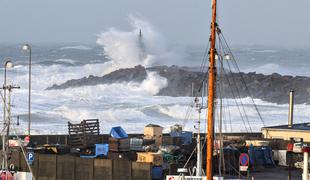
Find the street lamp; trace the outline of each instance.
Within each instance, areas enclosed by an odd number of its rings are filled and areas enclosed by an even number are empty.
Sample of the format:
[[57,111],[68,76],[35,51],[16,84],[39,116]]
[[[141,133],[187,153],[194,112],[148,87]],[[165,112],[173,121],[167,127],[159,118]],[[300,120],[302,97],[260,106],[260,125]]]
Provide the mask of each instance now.
[[[9,68],[13,68],[14,65],[13,64],[10,60],[6,60],[4,66],[4,82],[3,89],[4,91],[3,96],[4,94],[3,101],[4,102],[3,109],[3,125],[4,131],[6,127],[8,132],[9,130],[9,122],[7,121],[6,114],[7,109],[6,98],[7,84],[6,86],[7,78],[7,69]],[[4,157],[2,164],[2,167],[5,169],[7,169],[7,158],[6,149],[7,151],[6,142],[6,135],[7,134],[3,133],[2,144],[2,149]]]
[[29,44],[25,44],[22,46],[22,50],[28,52],[29,52],[29,87],[28,102],[28,136],[30,136],[30,132],[31,118],[31,46]]

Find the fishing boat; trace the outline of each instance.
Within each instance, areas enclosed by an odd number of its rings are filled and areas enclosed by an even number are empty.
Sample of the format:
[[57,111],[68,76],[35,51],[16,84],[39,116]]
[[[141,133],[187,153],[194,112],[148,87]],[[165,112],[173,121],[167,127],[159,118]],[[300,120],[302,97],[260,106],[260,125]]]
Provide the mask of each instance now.
[[[216,67],[215,63],[216,59],[216,34],[218,30],[217,17],[217,0],[212,0],[212,13],[211,30],[210,39],[209,60],[208,89],[207,120],[207,146],[206,163],[207,167],[206,168],[206,173],[204,177],[202,174],[203,171],[202,166],[202,153],[201,149],[200,130],[200,119],[199,121],[197,141],[197,160],[196,175],[190,176],[184,176],[184,173],[188,173],[187,172],[186,168],[180,169],[179,170],[182,179],[190,179],[213,180],[213,158],[214,136],[214,114],[215,102],[216,80]],[[169,180],[176,179],[180,179],[180,176],[167,176],[166,179]],[[200,113],[200,106],[199,108],[199,115]]]
[[[186,167],[180,168],[178,170],[179,175],[170,175],[166,176],[166,180],[173,180],[180,179],[185,180],[189,179],[196,180],[201,180],[224,179],[224,178],[221,172],[225,170],[223,150],[222,123],[223,112],[222,105],[223,84],[221,81],[226,80],[226,82],[229,86],[233,86],[234,82],[230,82],[229,78],[227,74],[232,72],[230,65],[228,63],[228,73],[225,72],[224,61],[228,61],[232,60],[235,64],[236,69],[240,72],[230,48],[224,37],[217,21],[217,0],[212,0],[212,9],[211,30],[209,42],[209,48],[207,48],[207,54],[204,58],[209,59],[209,64],[206,76],[202,78],[201,84],[198,92],[202,91],[201,96],[203,97],[206,89],[207,101],[206,106],[203,105],[203,98],[200,103],[196,93],[194,103],[199,115],[198,118],[197,134],[196,139],[197,143],[196,148],[196,166],[191,170]],[[200,115],[203,108],[206,108],[206,138],[203,140],[201,136],[201,124]],[[241,78],[250,98],[251,98],[252,104],[260,119],[263,125],[265,124],[262,118],[247,86],[242,76]],[[218,106],[218,123],[217,121],[218,129],[218,137],[215,139],[215,117],[217,112],[215,110]],[[248,120],[244,120],[244,126],[252,133],[251,125]],[[204,157],[202,153],[204,148],[206,148],[205,162],[206,166],[204,170],[203,165]],[[215,163],[219,174],[215,176]],[[236,103],[237,107],[243,105],[241,101]],[[235,170],[240,175],[239,166]],[[215,162],[215,153],[219,159]],[[240,112],[239,107],[238,107],[240,114],[244,113],[246,115],[246,111]],[[207,88],[204,84],[206,79]],[[238,87],[235,88],[238,92]],[[206,68],[204,66],[200,69]],[[235,98],[240,98],[240,96]],[[234,95],[233,90],[232,93]]]

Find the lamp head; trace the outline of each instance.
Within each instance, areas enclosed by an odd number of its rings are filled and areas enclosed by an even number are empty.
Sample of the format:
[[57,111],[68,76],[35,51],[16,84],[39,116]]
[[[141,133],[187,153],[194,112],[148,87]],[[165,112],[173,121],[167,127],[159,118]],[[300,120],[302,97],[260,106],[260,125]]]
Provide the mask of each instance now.
[[215,56],[215,60],[219,60],[219,57],[216,53]]
[[224,56],[225,60],[230,60],[231,58],[229,54],[227,54]]
[[25,44],[22,46],[22,50],[24,51],[28,51],[32,48],[31,47],[29,44]]
[[14,66],[14,64],[9,60],[5,62],[5,68],[13,68]]

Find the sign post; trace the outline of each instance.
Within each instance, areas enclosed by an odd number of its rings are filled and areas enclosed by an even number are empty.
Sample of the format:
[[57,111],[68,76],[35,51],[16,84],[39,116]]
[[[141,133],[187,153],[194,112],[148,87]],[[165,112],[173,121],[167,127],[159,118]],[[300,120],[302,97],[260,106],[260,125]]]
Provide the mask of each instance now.
[[242,172],[247,172],[248,177],[249,175],[249,166],[250,162],[249,164],[250,160],[249,155],[246,153],[242,153],[239,157],[239,171]]

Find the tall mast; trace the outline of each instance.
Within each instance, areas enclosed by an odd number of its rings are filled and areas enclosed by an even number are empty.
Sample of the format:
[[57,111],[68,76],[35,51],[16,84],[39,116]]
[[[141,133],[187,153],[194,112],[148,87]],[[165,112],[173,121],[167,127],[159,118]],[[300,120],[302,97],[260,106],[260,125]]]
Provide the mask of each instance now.
[[208,128],[207,137],[207,160],[206,165],[207,163],[206,172],[207,180],[212,180],[213,178],[213,155],[214,133],[214,102],[215,98],[216,82],[216,75],[215,56],[216,52],[215,48],[216,36],[216,16],[217,0],[212,0],[212,20],[211,24],[210,47],[210,63],[209,68],[208,89],[208,117],[207,130]]

